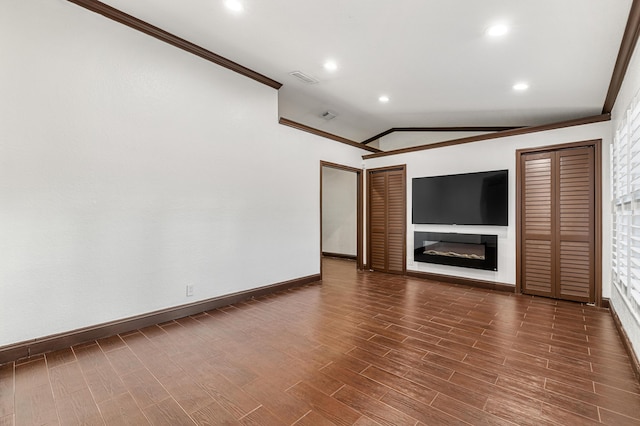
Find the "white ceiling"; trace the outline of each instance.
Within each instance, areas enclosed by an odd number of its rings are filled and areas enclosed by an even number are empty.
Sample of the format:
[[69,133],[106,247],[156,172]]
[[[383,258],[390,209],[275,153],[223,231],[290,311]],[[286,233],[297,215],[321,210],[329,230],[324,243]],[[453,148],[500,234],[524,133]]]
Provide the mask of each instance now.
[[[282,83],[279,93],[279,116],[356,141],[362,141],[393,127],[504,126],[537,125],[601,114],[631,5],[631,0],[307,0],[243,0],[245,11],[240,14],[231,13],[224,5],[224,0],[102,0],[103,2]],[[506,23],[510,29],[506,36],[494,40],[485,34],[486,27],[498,22]],[[288,74],[296,69],[321,80],[318,84],[307,86]],[[527,81],[531,88],[522,94],[511,89],[517,81]],[[337,61],[338,69],[331,74],[322,65],[328,58]],[[327,110],[337,113],[338,117],[328,122],[319,116]],[[389,103],[381,104],[377,99],[382,93],[390,97]]]

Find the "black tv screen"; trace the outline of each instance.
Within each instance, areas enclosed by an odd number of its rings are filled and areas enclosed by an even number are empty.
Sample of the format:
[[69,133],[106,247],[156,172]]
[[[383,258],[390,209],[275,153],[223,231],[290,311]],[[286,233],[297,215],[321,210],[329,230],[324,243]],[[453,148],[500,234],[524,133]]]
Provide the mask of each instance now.
[[497,225],[508,226],[508,170],[493,171],[419,178],[412,178],[412,210],[413,218],[412,223],[417,224]]

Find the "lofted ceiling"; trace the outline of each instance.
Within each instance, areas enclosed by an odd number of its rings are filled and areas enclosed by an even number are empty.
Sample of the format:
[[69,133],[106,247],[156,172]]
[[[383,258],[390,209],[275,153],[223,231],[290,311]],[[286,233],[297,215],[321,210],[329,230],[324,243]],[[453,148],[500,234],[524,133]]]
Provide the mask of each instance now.
[[[281,117],[330,133],[359,142],[392,128],[423,127],[477,127],[532,126],[597,115],[602,111],[633,0],[334,0],[312,1],[288,0],[241,0],[244,10],[238,14],[225,7],[225,0],[102,0],[106,4],[282,83],[279,93],[279,113]],[[490,37],[485,30],[497,23],[507,24],[508,32],[502,37]],[[289,74],[293,71],[299,71],[318,80],[317,84],[307,84]],[[529,90],[515,91],[512,86],[519,82],[528,82]],[[337,69],[331,72],[323,67],[327,60],[335,61]],[[327,110],[337,115],[331,121],[321,117]],[[389,96],[388,103],[378,102],[381,95]]]

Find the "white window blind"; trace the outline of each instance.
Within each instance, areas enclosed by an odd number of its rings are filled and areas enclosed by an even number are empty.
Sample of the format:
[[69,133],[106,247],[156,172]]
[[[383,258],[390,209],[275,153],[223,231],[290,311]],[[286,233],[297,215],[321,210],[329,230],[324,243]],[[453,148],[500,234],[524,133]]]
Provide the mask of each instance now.
[[637,305],[640,305],[640,216],[638,213],[638,206],[635,206],[634,215],[630,217],[631,223],[629,247],[629,284],[632,298]]
[[631,104],[615,134],[611,152],[612,190],[613,201],[612,254],[612,276],[614,283],[638,315],[640,315],[640,103],[637,96]]
[[617,132],[614,140],[613,157],[613,166],[612,170],[614,170],[613,188],[614,200],[618,206],[621,203],[624,196],[628,191],[628,129],[626,117],[621,127]]
[[636,99],[629,111],[628,116],[628,125],[626,146],[628,146],[629,164],[628,170],[629,188],[629,192],[633,199],[637,199],[640,195],[640,104]]

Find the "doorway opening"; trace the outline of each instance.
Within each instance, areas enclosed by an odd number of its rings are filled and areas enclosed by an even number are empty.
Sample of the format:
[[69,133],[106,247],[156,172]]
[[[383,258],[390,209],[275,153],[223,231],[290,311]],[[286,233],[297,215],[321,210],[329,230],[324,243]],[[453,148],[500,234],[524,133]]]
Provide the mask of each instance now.
[[362,170],[329,162],[321,161],[320,174],[320,241],[321,265],[323,256],[337,257],[355,260],[357,270],[363,270],[363,193]]

